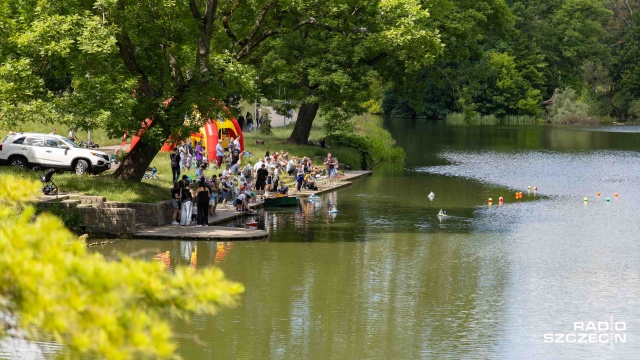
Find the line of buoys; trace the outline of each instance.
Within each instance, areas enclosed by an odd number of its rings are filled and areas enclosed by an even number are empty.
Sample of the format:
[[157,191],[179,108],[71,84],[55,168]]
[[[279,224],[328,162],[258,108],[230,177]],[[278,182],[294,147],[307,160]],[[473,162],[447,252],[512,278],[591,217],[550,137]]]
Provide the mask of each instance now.
[[[596,197],[599,199],[601,195],[601,192],[598,191],[596,194]],[[614,194],[614,199],[619,197],[617,196],[619,196],[617,192],[615,193]],[[611,200],[611,198],[607,197],[606,200],[606,202],[610,202]],[[584,199],[585,202],[588,201],[586,196]]]
[[[523,195],[523,191],[518,191],[520,192],[515,192],[515,199],[517,200],[522,199]],[[501,195],[498,200],[500,206],[504,203],[504,199]],[[493,199],[492,198],[488,198],[488,204],[489,208],[493,203]],[[537,187],[533,187],[533,195],[536,196],[536,193],[538,189]],[[527,186],[528,192],[528,196],[531,192],[532,186]]]

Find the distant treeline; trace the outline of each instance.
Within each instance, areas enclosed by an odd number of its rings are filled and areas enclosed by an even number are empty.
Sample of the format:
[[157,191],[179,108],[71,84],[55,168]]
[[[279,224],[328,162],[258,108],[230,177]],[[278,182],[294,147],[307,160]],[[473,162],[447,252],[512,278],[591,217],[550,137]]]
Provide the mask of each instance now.
[[499,118],[512,115],[524,115],[559,123],[580,123],[615,119],[623,121],[640,117],[640,0],[429,0],[428,5],[433,23],[445,45],[444,52],[433,64],[421,69],[417,77],[400,79],[385,93],[382,106],[385,114],[402,117],[444,118],[450,113],[463,113],[468,120],[481,115],[493,115]]

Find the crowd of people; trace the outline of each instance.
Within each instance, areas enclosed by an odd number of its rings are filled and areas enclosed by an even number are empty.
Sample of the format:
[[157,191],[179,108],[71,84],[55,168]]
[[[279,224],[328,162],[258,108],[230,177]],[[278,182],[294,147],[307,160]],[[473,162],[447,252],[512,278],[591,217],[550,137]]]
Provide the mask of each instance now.
[[[271,196],[285,196],[289,194],[289,188],[282,178],[290,176],[294,178],[297,193],[304,189],[317,190],[317,178],[326,173],[330,183],[336,183],[338,160],[329,153],[323,163],[325,169],[315,166],[310,158],[291,156],[283,150],[271,152],[267,151],[264,157],[258,159],[255,164],[250,160],[242,167],[243,156],[251,156],[240,151],[239,140],[231,138],[225,150],[221,139],[216,146],[216,162],[209,164],[205,150],[200,143],[191,144],[190,141],[183,141],[174,150],[170,157],[174,183],[171,193],[173,212],[173,225],[187,226],[194,222],[199,226],[207,226],[209,214],[214,217],[219,203],[222,208],[226,208],[230,202],[237,211],[247,211],[249,202],[256,202],[258,197],[262,199]],[[196,168],[193,179],[186,175],[179,176],[183,172],[190,172],[192,167]],[[212,170],[215,174],[209,177],[206,173]]]

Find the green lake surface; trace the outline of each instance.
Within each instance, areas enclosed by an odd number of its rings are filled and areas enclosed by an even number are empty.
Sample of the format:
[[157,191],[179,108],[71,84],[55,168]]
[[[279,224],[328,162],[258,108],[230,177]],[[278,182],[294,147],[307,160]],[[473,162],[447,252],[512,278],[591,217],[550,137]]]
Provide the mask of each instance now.
[[[167,271],[179,265],[200,268],[219,265],[228,278],[243,283],[246,289],[237,308],[224,310],[214,317],[195,316],[190,323],[173,322],[181,355],[186,359],[567,359],[640,359],[640,127],[578,127],[522,126],[451,127],[429,121],[385,120],[385,125],[406,153],[405,162],[376,165],[373,176],[359,180],[351,187],[322,196],[319,202],[304,201],[299,210],[284,212],[261,211],[259,225],[270,233],[269,241],[252,242],[121,241],[97,249],[109,258],[120,252],[154,261],[156,254],[168,251]],[[517,191],[524,192],[521,201],[514,198]],[[437,217],[440,208],[449,216]],[[432,202],[428,198],[429,191],[436,194]],[[333,205],[339,213],[328,214]]]

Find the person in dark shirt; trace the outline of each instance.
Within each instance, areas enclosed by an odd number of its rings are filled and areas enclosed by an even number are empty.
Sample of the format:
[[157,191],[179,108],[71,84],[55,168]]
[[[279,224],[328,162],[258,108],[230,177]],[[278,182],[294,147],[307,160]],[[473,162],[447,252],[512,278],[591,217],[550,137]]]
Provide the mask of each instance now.
[[173,153],[170,154],[170,162],[172,170],[173,176],[173,180],[174,182],[178,182],[180,178],[180,155],[177,147],[175,147]]
[[262,197],[263,199],[264,197],[264,191],[268,175],[269,175],[268,171],[266,168],[265,164],[262,164],[261,168],[257,170],[256,175],[256,191],[259,191]]
[[246,121],[248,128],[249,132],[251,132],[253,127],[253,118],[250,112],[247,112],[246,115]]
[[208,208],[210,197],[210,193],[208,187],[206,186],[205,179],[201,177],[197,191],[196,197],[197,201],[197,226],[208,226]]
[[173,187],[171,191],[171,195],[173,211],[172,218],[172,225],[179,225],[179,222],[177,222],[177,217],[180,210],[180,202],[181,190],[182,182],[178,181],[175,181]]
[[237,120],[241,131],[243,131],[245,120],[244,116],[241,114],[240,114]]
[[240,158],[240,149],[236,146],[235,146],[231,149],[230,154],[231,152],[231,165],[233,165],[239,162]]

